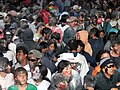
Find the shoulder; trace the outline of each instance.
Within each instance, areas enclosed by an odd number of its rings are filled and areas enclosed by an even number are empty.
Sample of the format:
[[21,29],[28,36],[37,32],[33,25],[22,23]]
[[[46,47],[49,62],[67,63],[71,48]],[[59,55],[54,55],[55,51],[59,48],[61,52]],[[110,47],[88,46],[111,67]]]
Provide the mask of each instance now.
[[18,90],[18,87],[15,85],[13,85],[9,87],[8,90]]
[[27,80],[28,83],[34,85],[35,85],[34,80],[31,78]]
[[37,90],[37,87],[32,84],[29,83],[26,90]]
[[6,79],[12,80],[14,77],[15,76],[11,73],[10,73],[6,75]]
[[97,79],[99,82],[100,78],[103,78],[103,75],[101,71],[96,75],[95,79],[96,77],[96,81]]

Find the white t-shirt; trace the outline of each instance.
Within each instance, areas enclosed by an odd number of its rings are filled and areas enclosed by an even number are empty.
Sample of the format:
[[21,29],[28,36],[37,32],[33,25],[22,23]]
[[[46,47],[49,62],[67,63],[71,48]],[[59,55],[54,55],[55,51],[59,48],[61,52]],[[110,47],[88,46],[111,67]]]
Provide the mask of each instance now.
[[33,79],[32,78],[28,80],[28,83],[35,85],[37,88],[37,90],[48,90],[49,86],[50,86],[50,82],[49,82],[45,80],[43,80],[43,81],[38,84],[40,85],[36,85]]
[[8,73],[10,74],[7,74],[5,78],[4,78],[0,76],[0,85],[2,86],[2,90],[7,90],[9,86],[13,85],[14,83],[14,78],[12,73]]

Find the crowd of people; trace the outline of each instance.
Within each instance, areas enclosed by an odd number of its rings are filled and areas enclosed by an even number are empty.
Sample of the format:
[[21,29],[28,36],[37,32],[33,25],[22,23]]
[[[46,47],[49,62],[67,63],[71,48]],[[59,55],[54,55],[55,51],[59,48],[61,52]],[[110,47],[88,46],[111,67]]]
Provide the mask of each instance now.
[[0,68],[0,90],[120,90],[120,0],[30,0],[4,0],[0,6]]

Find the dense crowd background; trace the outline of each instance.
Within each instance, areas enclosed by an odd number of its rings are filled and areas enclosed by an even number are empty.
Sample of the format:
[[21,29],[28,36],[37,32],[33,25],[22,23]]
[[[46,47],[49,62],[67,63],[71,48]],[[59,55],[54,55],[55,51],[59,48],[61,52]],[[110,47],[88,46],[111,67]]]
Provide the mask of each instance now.
[[1,86],[0,90],[120,90],[120,0],[1,0],[0,9],[0,86]]

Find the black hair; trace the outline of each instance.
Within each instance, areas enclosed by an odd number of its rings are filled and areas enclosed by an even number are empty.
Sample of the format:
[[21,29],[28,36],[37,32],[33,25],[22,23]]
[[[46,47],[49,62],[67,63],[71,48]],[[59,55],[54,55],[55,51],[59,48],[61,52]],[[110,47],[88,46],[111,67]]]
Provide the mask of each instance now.
[[[8,45],[9,44],[7,40],[5,39],[7,38],[1,38],[0,41],[0,50],[1,52],[5,52],[9,50]],[[4,45],[5,43],[6,47]]]
[[48,71],[45,65],[37,65],[36,68],[38,66],[42,77],[41,78],[42,80],[46,78]]
[[58,70],[58,73],[61,73],[65,67],[66,67],[71,64],[69,63],[71,62],[64,60],[62,60],[62,62],[61,60],[57,66]]
[[90,35],[93,34],[97,37],[99,37],[99,30],[97,28],[94,28],[90,29]]
[[111,42],[111,46],[114,47],[116,45],[114,44],[119,44],[120,46],[120,38],[116,37],[114,38],[113,38]]
[[104,34],[105,32],[106,31],[102,30],[100,31],[99,32],[99,33],[103,32]]
[[110,32],[108,35],[108,40],[112,40],[116,35],[116,33],[114,32]]
[[0,57],[0,71],[6,72],[5,71],[8,64],[9,66],[9,61],[7,57]]
[[[101,56],[106,53],[110,55],[110,51],[108,50],[100,50],[96,56],[96,59],[98,62],[102,59]],[[104,58],[105,58],[105,57],[104,56]]]
[[50,35],[52,32],[53,31],[49,28],[45,27],[45,29],[44,27],[41,33],[43,37],[44,35],[45,34]]
[[10,21],[11,19],[10,23],[13,23],[15,21],[13,16],[11,14],[7,14],[6,17],[9,17]]
[[26,47],[21,45],[22,46],[17,46],[16,51],[17,54],[19,50],[22,50],[24,54],[28,54],[28,51]]
[[78,45],[75,39],[71,39],[69,40],[67,45],[69,46],[70,50],[70,51],[75,50],[77,50],[78,46]]
[[48,47],[52,44],[54,44],[55,50],[57,48],[57,44],[55,40],[53,39],[49,39],[48,42]]
[[84,51],[85,45],[81,40],[76,40],[78,46],[79,44],[82,48],[82,51]]
[[51,35],[51,39],[54,39],[59,41],[60,39],[60,34],[56,32],[55,32]]
[[61,18],[60,22],[63,23],[61,22],[66,23],[66,21],[69,16],[65,14],[66,15],[62,15]]
[[38,23],[41,22],[43,22],[43,18],[39,16],[38,16],[36,20]]
[[48,43],[43,41],[44,42],[38,42],[35,47],[35,49],[41,52],[43,48],[44,49],[48,47]]
[[84,77],[84,82],[86,85],[86,87],[93,87],[94,89],[96,82],[96,80],[92,75],[88,74]]

